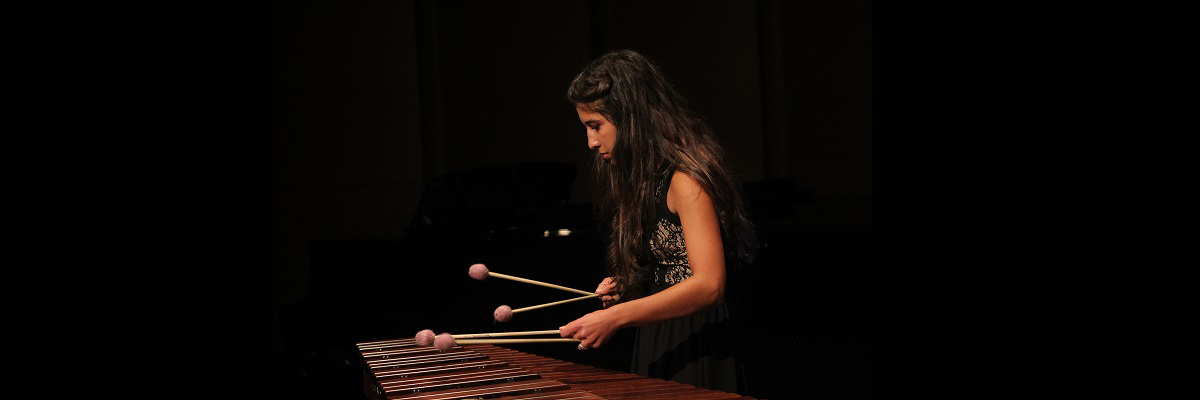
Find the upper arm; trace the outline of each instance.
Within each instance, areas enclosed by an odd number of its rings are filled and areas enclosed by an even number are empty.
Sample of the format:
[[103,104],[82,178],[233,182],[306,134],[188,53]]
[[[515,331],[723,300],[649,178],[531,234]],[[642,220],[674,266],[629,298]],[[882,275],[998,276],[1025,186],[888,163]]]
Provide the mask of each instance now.
[[667,198],[668,208],[677,213],[680,219],[689,262],[693,273],[692,279],[698,279],[715,290],[718,296],[723,295],[725,279],[725,262],[720,230],[720,224],[716,209],[710,196],[692,177],[682,172],[676,171],[672,179]]

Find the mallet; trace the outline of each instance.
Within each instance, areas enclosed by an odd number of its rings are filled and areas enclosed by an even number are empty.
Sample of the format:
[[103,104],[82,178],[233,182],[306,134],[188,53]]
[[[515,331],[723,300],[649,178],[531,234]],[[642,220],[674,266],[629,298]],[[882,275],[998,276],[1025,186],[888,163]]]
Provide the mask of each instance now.
[[[509,344],[532,343],[569,342],[581,342],[581,339],[565,338],[543,339],[466,339],[458,340],[455,336],[448,333],[436,335],[433,346],[441,352],[449,351],[457,345],[462,344]],[[558,331],[541,331],[544,332],[559,332]]]
[[516,309],[512,309],[510,306],[504,305],[499,306],[494,312],[494,319],[498,322],[507,322],[512,319],[513,314],[556,305],[580,300],[598,297],[599,295],[593,293],[589,295],[580,297],[543,304]]
[[[560,334],[560,330],[544,330],[542,331],[499,332],[493,333],[462,334],[454,335],[450,335],[455,339],[483,339],[499,337],[520,336],[545,335]],[[419,346],[429,346],[435,343],[436,338],[432,330],[426,329],[417,333],[415,337],[416,341]]]
[[492,272],[483,264],[473,264],[469,270],[469,275],[476,280],[483,280],[489,277],[493,277],[505,279],[542,286],[581,294],[594,296],[594,293],[565,287],[548,283]]

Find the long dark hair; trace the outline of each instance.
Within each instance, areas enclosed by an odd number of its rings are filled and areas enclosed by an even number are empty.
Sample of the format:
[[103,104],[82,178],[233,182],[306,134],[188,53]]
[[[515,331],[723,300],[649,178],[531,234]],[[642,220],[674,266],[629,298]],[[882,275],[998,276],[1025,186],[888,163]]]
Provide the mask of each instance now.
[[747,218],[740,184],[728,167],[723,149],[706,123],[689,109],[685,100],[663,76],[655,64],[634,50],[617,50],[605,54],[590,63],[575,77],[567,92],[567,99],[576,106],[602,115],[616,127],[616,141],[610,152],[613,163],[605,163],[598,153],[594,164],[600,192],[596,216],[609,222],[609,243],[606,260],[608,271],[623,289],[635,295],[641,293],[641,285],[654,258],[648,246],[656,211],[655,186],[664,170],[673,167],[695,179],[712,199],[718,214],[727,268],[753,261],[758,245],[753,225]]

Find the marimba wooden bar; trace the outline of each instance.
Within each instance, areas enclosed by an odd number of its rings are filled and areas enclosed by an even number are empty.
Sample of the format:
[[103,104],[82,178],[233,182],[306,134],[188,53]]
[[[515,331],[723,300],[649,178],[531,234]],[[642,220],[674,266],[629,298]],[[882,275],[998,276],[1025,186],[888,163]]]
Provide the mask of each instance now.
[[418,347],[413,339],[398,339],[357,343],[364,367],[364,391],[370,400],[430,400],[476,398],[533,399],[543,400],[566,399],[751,399],[737,394],[701,388],[675,382],[608,370],[535,355],[487,344],[460,345],[443,354],[431,347]]

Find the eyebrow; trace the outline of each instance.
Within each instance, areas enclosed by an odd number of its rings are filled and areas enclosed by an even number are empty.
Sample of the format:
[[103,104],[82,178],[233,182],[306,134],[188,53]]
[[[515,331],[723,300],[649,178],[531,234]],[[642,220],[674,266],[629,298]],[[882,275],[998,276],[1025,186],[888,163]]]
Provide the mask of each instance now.
[[598,123],[601,121],[596,119],[595,119],[591,119],[583,122],[583,124],[587,125],[591,123]]

